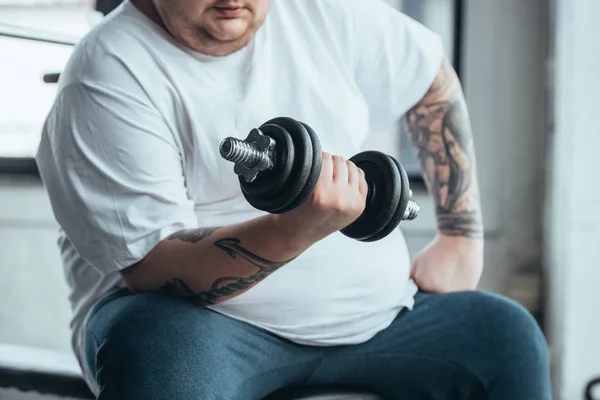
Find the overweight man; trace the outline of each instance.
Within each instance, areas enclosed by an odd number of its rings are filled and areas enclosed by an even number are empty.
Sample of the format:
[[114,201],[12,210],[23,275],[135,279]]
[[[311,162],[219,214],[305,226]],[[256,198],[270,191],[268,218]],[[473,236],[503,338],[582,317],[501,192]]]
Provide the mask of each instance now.
[[[530,313],[507,298],[475,291],[483,269],[483,232],[471,128],[461,86],[436,34],[379,0],[126,0],[78,43],[59,82],[57,97],[45,123],[37,160],[60,230],[59,244],[73,310],[73,346],[87,381],[98,399],[255,400],[287,387],[348,387],[373,392],[386,399],[550,400],[548,357],[544,337]],[[368,147],[369,135],[386,130],[403,119],[419,159],[437,215],[437,236],[411,261],[400,229],[378,242],[360,243],[337,232],[357,219],[365,207],[367,187],[363,172],[346,159]],[[220,157],[219,144],[226,136],[245,138],[250,130],[279,115],[307,122],[318,134],[324,151],[321,175],[307,203],[279,216],[256,210],[245,201],[231,164]]]

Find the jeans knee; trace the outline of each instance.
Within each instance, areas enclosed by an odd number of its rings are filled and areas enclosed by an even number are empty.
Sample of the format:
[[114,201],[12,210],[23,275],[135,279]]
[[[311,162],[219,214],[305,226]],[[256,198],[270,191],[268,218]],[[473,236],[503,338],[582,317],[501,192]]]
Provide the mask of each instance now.
[[480,325],[478,329],[483,335],[489,348],[497,362],[503,364],[508,368],[514,368],[518,365],[528,366],[537,365],[547,368],[548,360],[548,352],[546,339],[539,325],[531,313],[521,305],[510,299],[499,295],[480,292],[475,292],[470,295],[470,309],[474,314],[473,323]]
[[86,334],[86,359],[91,371],[95,376],[97,385],[102,388],[100,398],[133,400],[151,398],[161,399],[174,398],[183,400],[200,398],[204,399],[235,398],[242,383],[242,376],[238,374],[231,356],[235,354],[231,348],[236,345],[227,339],[231,330],[231,320],[206,309],[200,309],[179,300],[155,295],[138,295],[120,298],[104,306],[90,319]]
[[478,376],[490,398],[507,399],[551,399],[549,358],[546,340],[540,327],[530,312],[514,301],[498,295],[479,292],[472,293],[462,294],[458,309],[466,316],[462,323],[469,336],[466,351],[464,348],[460,353],[467,362],[470,369]]

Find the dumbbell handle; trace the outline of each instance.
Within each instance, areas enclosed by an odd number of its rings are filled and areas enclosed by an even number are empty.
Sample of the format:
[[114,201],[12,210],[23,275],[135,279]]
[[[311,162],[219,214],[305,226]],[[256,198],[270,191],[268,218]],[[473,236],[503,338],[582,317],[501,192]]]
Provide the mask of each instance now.
[[[244,177],[248,183],[252,182],[257,177],[260,172],[274,168],[275,150],[274,141],[266,135],[263,135],[259,130],[254,129],[246,140],[242,140],[231,137],[225,138],[220,145],[220,153],[222,158],[235,164],[235,173]],[[409,200],[403,216],[401,220],[412,220],[416,218],[420,211],[419,204],[412,200]],[[369,191],[367,198],[371,197],[372,193],[371,185],[369,185]]]

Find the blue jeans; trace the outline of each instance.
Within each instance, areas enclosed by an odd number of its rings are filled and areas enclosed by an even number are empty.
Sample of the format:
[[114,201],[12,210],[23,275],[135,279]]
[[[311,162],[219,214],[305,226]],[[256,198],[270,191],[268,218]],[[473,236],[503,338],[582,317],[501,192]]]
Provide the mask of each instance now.
[[85,333],[87,362],[99,385],[101,400],[199,400],[259,400],[282,388],[293,386],[344,386],[375,392],[385,399],[544,400],[551,399],[549,366],[545,339],[535,320],[524,308],[505,298],[480,292],[464,292],[445,294],[418,293],[414,310],[401,311],[392,325],[365,343],[350,346],[316,347],[299,345],[252,326],[178,299],[159,294],[137,294],[121,291],[100,303],[90,318]]

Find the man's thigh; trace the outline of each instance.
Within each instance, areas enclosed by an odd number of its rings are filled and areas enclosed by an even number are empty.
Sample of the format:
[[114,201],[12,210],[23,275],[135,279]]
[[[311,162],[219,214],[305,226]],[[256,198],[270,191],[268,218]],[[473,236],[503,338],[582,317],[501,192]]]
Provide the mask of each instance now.
[[226,399],[259,399],[281,387],[300,384],[306,381],[320,360],[319,350],[296,345],[276,337],[262,330],[176,298],[158,294],[124,294],[101,306],[88,321],[86,332],[86,359],[101,389],[99,399],[121,400],[154,399],[203,400]]
[[318,385],[339,384],[349,384],[372,389],[387,399],[438,399],[545,400],[551,398],[548,361],[545,340],[535,321],[527,311],[513,302],[499,296],[477,292],[461,292],[445,294],[417,294],[414,310],[401,312],[392,325],[369,341],[363,344],[332,349],[312,376],[310,383]]

